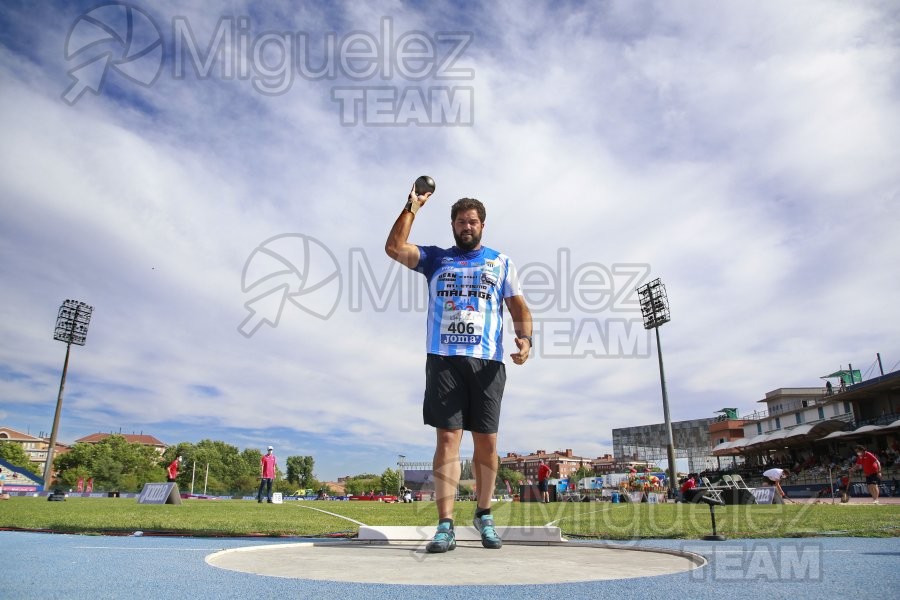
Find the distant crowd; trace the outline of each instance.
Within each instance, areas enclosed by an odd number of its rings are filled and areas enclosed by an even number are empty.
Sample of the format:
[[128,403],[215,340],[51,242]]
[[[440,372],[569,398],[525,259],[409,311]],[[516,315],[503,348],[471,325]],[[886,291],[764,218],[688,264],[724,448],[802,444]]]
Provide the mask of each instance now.
[[[705,470],[693,475],[715,481],[725,474],[738,474],[745,478],[759,478],[763,471],[773,468],[789,470],[793,479],[818,479],[827,480],[830,471],[832,475],[836,473],[845,472],[857,462],[857,455],[851,447],[844,450],[831,453],[815,452],[811,449],[796,451],[784,451],[771,455],[764,461],[752,462],[748,461],[718,470]],[[900,470],[900,443],[890,437],[886,448],[870,450],[880,461],[883,468],[887,471]]]

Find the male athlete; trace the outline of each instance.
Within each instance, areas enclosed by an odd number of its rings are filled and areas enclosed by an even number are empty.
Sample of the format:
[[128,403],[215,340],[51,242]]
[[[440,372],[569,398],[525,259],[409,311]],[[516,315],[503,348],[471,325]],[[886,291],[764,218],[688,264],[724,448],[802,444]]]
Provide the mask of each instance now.
[[451,209],[451,224],[456,245],[448,249],[411,244],[407,241],[416,212],[427,202],[432,193],[417,195],[413,186],[405,207],[390,231],[384,250],[391,258],[426,276],[429,288],[427,335],[426,380],[423,407],[424,423],[436,428],[436,447],[433,466],[439,522],[435,536],[425,549],[431,553],[447,552],[456,546],[453,524],[455,494],[460,476],[459,449],[464,429],[472,432],[474,451],[473,459],[477,492],[477,507],[474,522],[485,548],[500,549],[502,541],[496,532],[491,514],[491,503],[497,471],[497,438],[501,401],[505,383],[505,366],[503,362],[503,335],[504,305],[509,309],[514,325],[517,351],[510,355],[515,365],[525,364],[532,347],[532,319],[520,288],[515,267],[507,256],[480,244],[485,221],[485,208],[479,200],[466,198],[457,201]]

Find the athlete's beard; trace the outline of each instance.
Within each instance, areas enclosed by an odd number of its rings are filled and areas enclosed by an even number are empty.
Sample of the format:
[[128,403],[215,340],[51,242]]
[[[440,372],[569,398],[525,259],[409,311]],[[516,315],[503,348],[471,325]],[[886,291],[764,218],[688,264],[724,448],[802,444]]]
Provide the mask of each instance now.
[[461,249],[465,251],[469,251],[473,250],[479,246],[481,241],[481,235],[473,233],[468,241],[463,240],[459,234],[454,231],[454,237],[456,245]]

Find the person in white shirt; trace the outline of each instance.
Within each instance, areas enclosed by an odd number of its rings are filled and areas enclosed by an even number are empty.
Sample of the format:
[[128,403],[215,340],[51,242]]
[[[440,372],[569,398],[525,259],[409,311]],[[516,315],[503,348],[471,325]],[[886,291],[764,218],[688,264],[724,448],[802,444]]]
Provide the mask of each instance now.
[[789,477],[790,473],[787,469],[772,468],[762,473],[764,481],[775,487],[776,493],[772,503],[779,504],[784,504],[783,499],[787,497],[781,485],[781,481]]

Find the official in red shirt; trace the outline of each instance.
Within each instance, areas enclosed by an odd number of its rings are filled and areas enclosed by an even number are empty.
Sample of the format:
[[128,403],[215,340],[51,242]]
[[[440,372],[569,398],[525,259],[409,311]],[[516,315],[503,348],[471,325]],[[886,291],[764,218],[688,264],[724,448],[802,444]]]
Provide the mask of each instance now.
[[542,459],[538,469],[538,483],[542,496],[542,503],[549,503],[549,478],[551,473],[551,469],[546,463],[546,461]]
[[263,503],[263,492],[265,488],[268,503],[272,503],[272,487],[276,471],[276,458],[273,453],[273,446],[268,446],[266,454],[261,457],[261,475],[260,484],[258,492],[258,503]]
[[857,457],[856,463],[850,470],[861,468],[866,477],[866,482],[869,492],[873,499],[873,504],[879,504],[879,486],[882,482],[881,475],[881,464],[877,457],[871,452],[866,450],[865,446],[861,445],[856,445],[855,450]]
[[167,470],[167,482],[175,482],[178,474],[179,466],[182,460],[182,456],[178,456],[168,465]]

